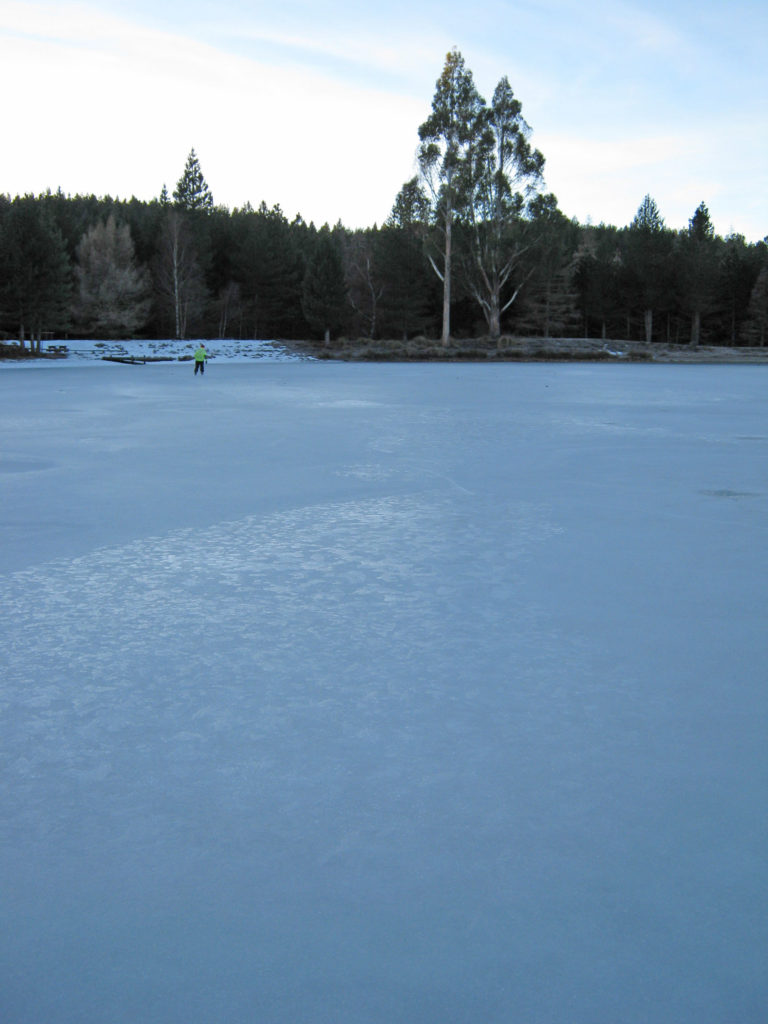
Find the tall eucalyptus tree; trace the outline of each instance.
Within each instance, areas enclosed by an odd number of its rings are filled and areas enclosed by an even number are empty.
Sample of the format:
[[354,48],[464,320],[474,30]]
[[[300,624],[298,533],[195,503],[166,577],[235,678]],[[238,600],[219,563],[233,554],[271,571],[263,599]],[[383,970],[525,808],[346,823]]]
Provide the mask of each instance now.
[[442,266],[430,255],[430,261],[443,286],[442,343],[447,346],[450,334],[451,287],[453,254],[453,227],[458,214],[467,206],[467,166],[473,148],[477,143],[484,126],[485,102],[475,88],[473,77],[459,51],[454,48],[448,55],[433,98],[431,115],[419,128],[420,144],[418,158],[421,179],[430,197],[432,218],[442,237]]
[[482,309],[491,337],[498,338],[500,334],[501,315],[515,302],[526,276],[520,274],[513,285],[511,279],[529,245],[530,231],[526,232],[522,216],[531,197],[535,194],[543,179],[544,156],[532,147],[529,140],[531,129],[522,116],[522,107],[505,75],[496,86],[491,105],[482,113],[482,129],[470,153],[475,162],[469,173],[469,199],[467,214],[470,230],[470,251],[464,262],[469,290]]

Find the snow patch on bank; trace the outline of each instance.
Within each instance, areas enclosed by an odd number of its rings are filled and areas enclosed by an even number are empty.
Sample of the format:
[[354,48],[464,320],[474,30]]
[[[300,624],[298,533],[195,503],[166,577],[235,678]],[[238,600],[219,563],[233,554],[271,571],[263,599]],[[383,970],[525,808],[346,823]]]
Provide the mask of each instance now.
[[[199,339],[179,341],[166,339],[111,341],[88,339],[76,339],[63,341],[50,341],[45,347],[46,358],[38,359],[9,360],[2,362],[1,366],[60,366],[90,364],[109,365],[109,360],[120,359],[184,361],[193,359],[194,352],[200,343]],[[295,362],[309,359],[292,352],[277,340],[252,340],[223,339],[205,342],[211,361],[244,363],[256,361],[267,362]],[[62,346],[66,347],[66,356],[61,358],[50,358],[51,353]]]

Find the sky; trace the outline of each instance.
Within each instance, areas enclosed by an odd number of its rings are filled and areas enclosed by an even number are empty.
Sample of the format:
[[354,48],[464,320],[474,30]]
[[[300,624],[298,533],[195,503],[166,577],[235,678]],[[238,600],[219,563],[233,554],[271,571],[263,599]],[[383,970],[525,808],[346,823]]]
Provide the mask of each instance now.
[[653,196],[669,228],[683,228],[703,201],[717,232],[759,241],[768,234],[768,66],[764,53],[768,30],[768,6],[760,2],[584,0],[489,0],[480,8],[458,0],[395,0],[373,7],[344,0],[284,0],[278,5],[257,0],[100,0],[99,4],[0,0],[0,61],[6,86],[0,192],[12,195],[53,190],[148,200],[174,188],[194,147],[216,203],[232,208],[264,202],[312,222],[365,227],[385,221],[401,185],[415,174],[419,125],[429,116],[435,84],[449,50],[459,48],[481,94],[489,100],[498,81],[507,75],[532,130],[531,143],[545,155],[545,185],[566,215],[585,223],[629,224],[646,194]]

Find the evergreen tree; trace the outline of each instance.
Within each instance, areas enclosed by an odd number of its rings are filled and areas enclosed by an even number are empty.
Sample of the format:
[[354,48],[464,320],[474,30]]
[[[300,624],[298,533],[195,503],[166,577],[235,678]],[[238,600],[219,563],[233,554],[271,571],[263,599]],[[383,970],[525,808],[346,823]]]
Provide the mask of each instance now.
[[303,281],[302,300],[302,308],[307,321],[314,330],[323,333],[326,344],[330,341],[331,334],[337,332],[343,327],[347,313],[346,288],[342,260],[337,241],[327,227],[319,232],[315,246],[307,265]]
[[645,341],[651,343],[653,336],[653,314],[664,308],[670,297],[671,287],[670,271],[671,267],[672,235],[666,228],[655,201],[647,194],[625,236],[626,244],[623,282],[630,305],[639,306],[643,316]]
[[609,327],[615,320],[620,310],[618,280],[618,271],[620,263],[619,243],[616,229],[602,225],[598,228],[586,228],[574,257],[574,283],[577,289],[583,329],[585,337],[592,337],[594,332],[604,339],[608,337]]
[[382,292],[379,304],[379,327],[381,336],[390,336],[406,340],[414,335],[423,334],[436,324],[440,304],[436,279],[428,271],[424,256],[422,240],[414,233],[405,228],[387,223],[378,233],[374,241],[375,260],[382,279]]
[[40,348],[42,334],[60,332],[68,328],[72,286],[71,268],[63,237],[45,206],[30,196],[14,200],[3,216],[0,234],[0,315],[7,328],[18,333],[19,342],[23,347],[27,331],[33,344]]
[[718,271],[715,234],[707,208],[702,201],[689,222],[688,230],[679,239],[678,267],[682,303],[691,320],[690,343],[695,346],[700,343],[702,316],[713,309],[714,286]]
[[395,199],[387,224],[389,226],[418,231],[422,237],[430,216],[430,202],[419,182],[419,177],[415,177],[404,183]]
[[118,225],[113,214],[106,221],[97,223],[83,237],[78,248],[75,272],[77,287],[74,309],[79,322],[87,332],[106,338],[132,336],[143,326],[147,319],[150,305],[148,280],[145,272],[136,266],[133,244],[128,224]]
[[213,298],[208,310],[209,315],[205,323],[205,336],[213,335],[219,338],[230,337],[243,337],[244,309],[238,271],[239,218],[218,206],[205,219],[205,239],[208,256],[205,275],[208,293]]
[[186,337],[189,331],[199,332],[211,324],[207,317],[209,292],[207,280],[212,271],[211,224],[214,207],[211,193],[202,173],[194,147],[190,152],[183,172],[173,192],[174,204],[170,207],[165,204],[161,195],[160,209],[165,213],[160,235],[160,267],[165,266],[165,272],[159,272],[160,291],[168,295],[173,292],[174,327],[175,337]]
[[755,257],[757,247],[748,245],[742,235],[730,235],[724,241],[720,258],[716,285],[717,291],[717,306],[720,317],[719,332],[724,341],[735,346],[741,338],[743,324],[747,316],[750,297],[759,272],[759,264]]
[[657,205],[655,201],[649,194],[645,195],[630,227],[636,230],[643,230],[653,234],[659,234],[665,230],[665,224]]
[[749,303],[747,320],[744,326],[743,335],[745,341],[749,344],[764,347],[768,341],[768,264],[764,264],[760,271],[752,291]]
[[238,214],[242,237],[237,250],[237,279],[240,283],[244,305],[253,337],[295,337],[297,318],[296,310],[301,308],[304,265],[296,240],[296,231],[288,222],[279,205],[270,210],[262,201],[258,211],[247,210]]
[[203,176],[198,158],[193,147],[190,152],[183,172],[173,193],[173,197],[177,207],[186,211],[196,211],[209,212],[213,207],[213,198],[209,188]]
[[[155,254],[160,233],[170,207],[170,203],[163,204],[157,199],[146,202],[134,198],[123,204],[116,219],[128,225],[133,246],[135,259],[138,265],[149,266]],[[86,227],[91,227],[95,221],[91,221]]]
[[60,232],[65,244],[68,258],[72,263],[75,259],[78,245],[84,232],[99,219],[106,219],[116,207],[116,201],[109,196],[97,197],[93,194],[85,196],[77,195],[73,197],[67,195],[59,188],[54,192],[47,190],[36,199],[35,203],[49,224],[54,225]]
[[404,184],[395,200],[390,216],[373,241],[376,265],[381,276],[382,292],[379,307],[381,332],[405,340],[411,335],[423,333],[434,320],[439,301],[436,294],[436,279],[430,272],[424,254],[424,243],[429,215],[429,202],[419,184],[418,179],[414,178]]
[[575,282],[576,265],[575,255],[577,229],[561,212],[553,195],[539,196],[531,205],[531,229],[536,239],[531,250],[531,272],[527,275],[520,312],[516,325],[518,330],[548,338],[555,336],[572,336],[578,325],[578,294]]

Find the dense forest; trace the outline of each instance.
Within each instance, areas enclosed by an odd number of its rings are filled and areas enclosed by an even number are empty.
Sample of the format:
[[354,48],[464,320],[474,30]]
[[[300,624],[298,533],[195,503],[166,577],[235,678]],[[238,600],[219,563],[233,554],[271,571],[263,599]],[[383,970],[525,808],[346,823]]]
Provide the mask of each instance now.
[[676,344],[765,345],[768,331],[768,243],[716,235],[704,201],[693,210],[686,229],[669,230],[654,200],[646,194],[629,226],[583,225],[561,212],[556,197],[542,190],[544,156],[530,146],[530,129],[506,77],[500,81],[489,104],[478,93],[460,52],[448,53],[428,118],[419,128],[418,175],[403,185],[384,224],[360,231],[287,219],[278,205],[229,209],[216,205],[193,149],[171,196],[164,185],[154,201],[53,193],[0,198],[0,337],[37,347],[50,338],[303,338],[339,336],[378,339],[521,336],[615,338]]

